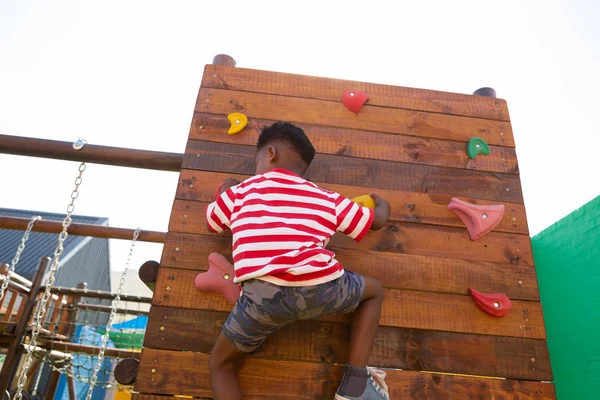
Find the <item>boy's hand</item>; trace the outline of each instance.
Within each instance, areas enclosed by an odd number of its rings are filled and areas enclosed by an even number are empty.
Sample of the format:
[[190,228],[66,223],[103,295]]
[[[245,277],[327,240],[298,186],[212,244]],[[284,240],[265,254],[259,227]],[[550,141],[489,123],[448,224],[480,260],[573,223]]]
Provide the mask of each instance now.
[[221,187],[220,194],[221,194],[228,189],[239,184],[240,184],[240,182],[230,177],[223,181],[223,183]]
[[391,208],[388,202],[376,194],[374,193],[369,194],[373,199],[375,203],[374,215],[374,219],[370,230],[378,230],[385,226],[388,220],[390,214]]

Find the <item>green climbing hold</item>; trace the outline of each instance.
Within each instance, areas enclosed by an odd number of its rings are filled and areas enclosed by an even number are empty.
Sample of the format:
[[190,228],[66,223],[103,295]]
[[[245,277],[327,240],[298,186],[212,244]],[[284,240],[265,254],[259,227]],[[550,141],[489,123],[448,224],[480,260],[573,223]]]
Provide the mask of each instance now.
[[483,139],[478,137],[473,137],[470,141],[468,145],[467,152],[468,156],[472,159],[476,157],[479,154],[489,155],[490,153],[489,147],[487,143]]

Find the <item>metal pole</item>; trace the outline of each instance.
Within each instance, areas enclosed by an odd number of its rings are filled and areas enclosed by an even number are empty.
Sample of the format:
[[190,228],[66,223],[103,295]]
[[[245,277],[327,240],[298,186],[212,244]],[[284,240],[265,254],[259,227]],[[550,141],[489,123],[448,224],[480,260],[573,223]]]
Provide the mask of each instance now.
[[7,135],[0,135],[0,153],[27,156],[93,163],[136,168],[179,172],[183,159],[183,154],[103,146],[86,144],[82,149],[74,150],[72,142],[59,141],[35,138],[30,138]]
[[[71,223],[68,229],[69,235],[84,236],[89,236],[99,238],[105,238],[131,240],[134,230],[132,229],[118,228],[99,225],[76,223]],[[12,217],[0,216],[0,229],[25,230],[30,219]],[[38,220],[31,231],[50,233],[60,233],[63,229],[61,221]],[[159,243],[164,243],[166,236],[166,232],[148,231],[141,231],[137,240],[141,241]]]

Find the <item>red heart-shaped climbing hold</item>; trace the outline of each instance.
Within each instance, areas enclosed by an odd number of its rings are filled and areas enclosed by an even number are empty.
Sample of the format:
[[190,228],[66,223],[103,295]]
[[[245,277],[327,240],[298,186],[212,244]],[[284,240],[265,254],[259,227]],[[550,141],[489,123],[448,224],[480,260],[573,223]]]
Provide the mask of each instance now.
[[347,90],[343,92],[342,101],[346,108],[353,112],[353,113],[358,114],[363,106],[370,97],[365,93],[357,90]]
[[508,314],[512,306],[510,299],[504,293],[482,293],[475,290],[476,289],[469,288],[469,293],[475,303],[481,310],[494,317],[501,317]]

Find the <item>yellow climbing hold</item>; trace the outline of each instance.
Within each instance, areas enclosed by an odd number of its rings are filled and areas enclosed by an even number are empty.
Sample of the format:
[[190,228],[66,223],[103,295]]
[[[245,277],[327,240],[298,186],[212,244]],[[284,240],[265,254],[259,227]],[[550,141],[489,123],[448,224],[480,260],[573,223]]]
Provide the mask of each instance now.
[[373,209],[375,208],[375,203],[373,198],[369,195],[361,195],[350,200],[362,206]]
[[238,133],[242,131],[246,127],[248,120],[244,114],[240,113],[232,113],[228,115],[229,122],[230,120],[231,125],[228,131],[228,134],[233,135]]

